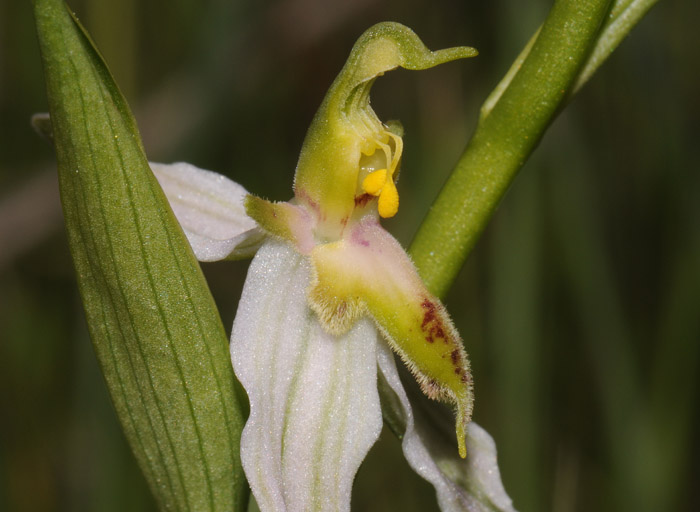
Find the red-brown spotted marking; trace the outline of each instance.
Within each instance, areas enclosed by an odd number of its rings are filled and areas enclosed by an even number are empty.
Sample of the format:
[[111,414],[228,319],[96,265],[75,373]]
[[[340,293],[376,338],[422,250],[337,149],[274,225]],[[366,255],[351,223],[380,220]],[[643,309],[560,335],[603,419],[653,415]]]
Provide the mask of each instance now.
[[433,343],[437,339],[443,339],[446,343],[450,343],[447,339],[439,317],[437,311],[437,305],[433,302],[426,298],[421,304],[421,306],[424,310],[424,317],[421,326],[426,335],[426,342]]
[[375,197],[367,193],[365,193],[358,196],[355,196],[354,201],[356,207],[364,207],[370,200],[374,198]]

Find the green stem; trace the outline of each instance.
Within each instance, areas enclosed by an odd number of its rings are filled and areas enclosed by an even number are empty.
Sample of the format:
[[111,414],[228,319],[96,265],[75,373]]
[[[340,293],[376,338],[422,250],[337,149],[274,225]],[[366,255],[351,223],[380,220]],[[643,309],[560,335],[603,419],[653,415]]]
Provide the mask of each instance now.
[[609,0],[558,0],[551,10],[528,54],[491,110],[481,118],[478,126],[459,162],[420,228],[411,247],[412,256],[429,289],[441,297],[446,293],[471,249],[515,176],[537,144],[571,89],[595,42],[609,6]]
[[658,0],[615,0],[600,32],[595,46],[571,89],[572,96],[578,91],[612,53],[632,29],[644,16]]
[[[658,0],[614,0],[597,37],[596,42],[570,90],[567,100],[575,95],[612,53],[624,38]],[[532,48],[540,32],[541,26],[533,35],[511,66],[508,72],[482,105],[481,112],[482,119],[488,115],[519,70]]]

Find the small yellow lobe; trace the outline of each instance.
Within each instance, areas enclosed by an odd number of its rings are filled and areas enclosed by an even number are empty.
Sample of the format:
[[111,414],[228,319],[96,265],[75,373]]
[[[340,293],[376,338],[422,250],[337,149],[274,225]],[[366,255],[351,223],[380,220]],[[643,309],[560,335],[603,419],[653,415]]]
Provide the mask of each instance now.
[[371,195],[375,196],[379,196],[382,189],[385,185],[387,180],[387,169],[380,169],[371,173],[363,180],[362,187],[365,192]]
[[[403,147],[403,143],[401,137],[388,131],[383,134],[386,139],[386,143],[380,139],[373,139],[374,149],[380,149],[384,154],[387,168],[374,171],[367,175],[362,182],[362,188],[365,193],[379,197],[378,204],[378,212],[381,217],[386,218],[393,217],[398,212],[399,199],[397,190],[394,181],[394,176],[399,164]],[[361,151],[366,155],[372,154],[366,148]],[[389,143],[390,138],[394,143],[393,151]]]
[[379,194],[378,209],[379,215],[383,218],[388,218],[393,217],[398,212],[399,200],[398,192],[395,185],[392,180],[388,180],[382,189],[380,195]]

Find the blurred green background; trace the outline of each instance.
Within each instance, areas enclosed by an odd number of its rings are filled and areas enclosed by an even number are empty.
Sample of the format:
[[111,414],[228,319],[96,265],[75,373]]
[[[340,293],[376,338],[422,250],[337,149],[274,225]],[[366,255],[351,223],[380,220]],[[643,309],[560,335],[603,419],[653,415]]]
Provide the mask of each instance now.
[[[496,439],[504,484],[519,511],[630,510],[641,511],[700,510],[699,373],[700,353],[700,92],[698,2],[664,2],[654,8],[554,124],[512,187],[446,300],[471,355],[477,394],[475,417]],[[372,103],[382,119],[401,119],[406,130],[400,213],[386,225],[406,245],[460,154],[476,121],[480,105],[544,17],[551,1],[281,0],[277,1],[75,0],[70,3],[93,36],[135,112],[150,160],[167,162],[183,160],[226,173],[256,193],[278,201],[289,198],[294,168],[306,127],[360,32],[377,21],[394,20],[411,26],[432,49],[468,43],[481,51],[477,58],[418,73],[396,71],[376,82]],[[29,1],[0,0],[0,511],[154,510],[154,503],[121,434],[90,345],[63,230],[52,149],[31,130],[29,117],[47,106]],[[353,499],[353,511],[436,510],[431,487],[411,472],[402,458],[398,441],[386,430],[358,474]],[[230,327],[248,262],[204,265],[225,324]]]

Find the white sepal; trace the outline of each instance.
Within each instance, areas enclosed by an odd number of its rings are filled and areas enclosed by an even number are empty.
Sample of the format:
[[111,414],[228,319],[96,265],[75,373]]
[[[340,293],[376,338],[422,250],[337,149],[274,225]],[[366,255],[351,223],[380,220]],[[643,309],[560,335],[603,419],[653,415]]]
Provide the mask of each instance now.
[[243,202],[247,192],[243,187],[224,176],[214,172],[201,169],[187,163],[162,164],[150,162],[150,165],[191,245],[198,261],[216,261],[224,259],[238,259],[252,256],[261,244],[264,236],[255,223],[246,213]]
[[495,443],[489,434],[474,422],[468,424],[466,437],[467,459],[459,458],[453,447],[451,436],[445,436],[441,433],[432,432],[414,411],[398,374],[393,355],[386,344],[380,343],[377,355],[377,360],[380,372],[399,400],[403,408],[406,428],[402,444],[404,454],[411,467],[421,476],[432,484],[435,488],[440,508],[443,512],[493,512],[497,511],[514,512],[513,505],[502,484],[497,461]]
[[342,337],[331,336],[322,329],[314,313],[308,308],[306,295],[310,282],[311,270],[309,260],[284,243],[270,240],[263,245],[251,264],[234,323],[231,344],[232,359],[236,375],[248,393],[251,409],[241,440],[241,456],[245,472],[261,511],[299,511],[304,510],[349,511],[352,484],[359,465],[383,428],[377,387],[376,330],[368,320],[360,320]]

